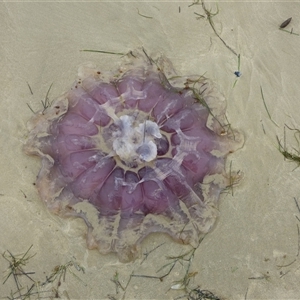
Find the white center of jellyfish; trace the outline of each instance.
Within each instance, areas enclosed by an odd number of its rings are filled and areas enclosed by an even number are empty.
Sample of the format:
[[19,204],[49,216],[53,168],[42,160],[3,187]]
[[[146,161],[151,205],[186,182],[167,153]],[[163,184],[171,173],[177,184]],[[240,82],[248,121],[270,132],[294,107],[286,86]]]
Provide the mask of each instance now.
[[156,158],[157,154],[157,147],[155,143],[155,138],[162,138],[158,125],[154,122],[147,120],[143,122],[137,122],[134,116],[122,115],[115,123],[119,129],[113,132],[113,149],[120,158],[122,160],[126,163],[130,163],[139,161],[144,162],[149,162]]

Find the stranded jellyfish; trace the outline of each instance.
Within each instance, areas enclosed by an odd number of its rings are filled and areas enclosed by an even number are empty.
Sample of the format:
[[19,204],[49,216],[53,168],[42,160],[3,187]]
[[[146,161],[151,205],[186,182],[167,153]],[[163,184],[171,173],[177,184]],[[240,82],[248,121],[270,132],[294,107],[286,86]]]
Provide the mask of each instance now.
[[69,91],[52,102],[51,106],[35,114],[29,122],[29,136],[25,146],[25,153],[40,156],[42,164],[36,183],[40,196],[50,211],[63,217],[81,217],[87,225],[87,244],[89,249],[98,248],[101,253],[116,252],[122,262],[133,260],[138,257],[141,241],[148,235],[154,232],[166,233],[178,242],[197,246],[199,239],[212,228],[218,214],[217,204],[221,193],[230,183],[230,177],[225,171],[226,156],[240,147],[243,142],[242,135],[226,126],[225,117],[226,102],[224,98],[207,78],[200,76],[181,77],[175,75],[170,62],[163,55],[154,60],[143,51],[132,51],[124,58],[119,70],[106,72],[91,65],[85,65],[79,68],[78,78]]

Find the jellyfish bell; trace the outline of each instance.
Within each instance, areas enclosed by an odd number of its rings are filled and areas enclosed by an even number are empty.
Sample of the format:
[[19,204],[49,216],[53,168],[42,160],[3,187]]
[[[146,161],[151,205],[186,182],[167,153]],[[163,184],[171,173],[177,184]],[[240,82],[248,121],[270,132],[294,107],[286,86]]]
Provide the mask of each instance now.
[[121,261],[126,262],[137,258],[142,240],[153,232],[162,232],[170,235],[175,241],[196,246],[201,237],[212,229],[218,214],[217,206],[221,191],[230,184],[230,179],[225,170],[226,156],[241,147],[243,143],[243,136],[235,130],[227,131],[225,120],[226,101],[208,78],[200,76],[175,76],[171,63],[163,56],[153,60],[143,49],[129,52],[119,70],[106,72],[90,65],[80,66],[78,79],[69,91],[53,102],[51,106],[35,114],[29,122],[29,136],[24,149],[27,154],[39,156],[43,162],[37,178],[37,187],[41,198],[52,212],[64,217],[78,217],[83,218],[88,228],[87,237],[88,248],[98,248],[101,253],[116,252]]

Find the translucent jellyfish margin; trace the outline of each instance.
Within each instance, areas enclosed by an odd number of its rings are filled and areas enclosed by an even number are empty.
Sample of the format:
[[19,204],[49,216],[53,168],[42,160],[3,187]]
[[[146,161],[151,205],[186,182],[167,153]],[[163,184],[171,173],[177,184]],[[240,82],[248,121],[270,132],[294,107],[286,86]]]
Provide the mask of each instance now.
[[[41,168],[37,177],[36,185],[40,196],[50,211],[62,217],[81,217],[87,226],[86,240],[89,249],[97,249],[103,254],[116,252],[121,262],[133,261],[140,255],[141,241],[152,232],[168,233],[175,241],[197,247],[200,239],[211,230],[219,214],[218,205],[220,193],[232,183],[232,175],[225,172],[226,156],[243,146],[244,136],[229,125],[225,115],[226,109],[226,102],[224,97],[210,80],[202,76],[177,76],[170,61],[162,55],[155,59],[149,56],[143,48],[130,52],[122,58],[122,63],[117,70],[106,72],[90,63],[80,66],[78,73],[78,78],[70,90],[52,102],[50,106],[36,113],[28,122],[29,135],[24,147],[25,154],[41,157]],[[108,117],[114,122],[121,119],[122,110],[126,111],[126,120],[138,109],[131,101],[147,97],[142,91],[136,92],[134,81],[153,80],[155,84],[159,83],[165,92],[180,101],[180,97],[189,104],[188,109],[199,112],[199,120],[195,119],[202,127],[203,133],[187,133],[181,142],[174,142],[171,135],[181,136],[185,131],[175,127],[185,123],[184,116],[176,117],[167,114],[153,117],[153,109],[146,109],[140,118],[144,118],[136,129],[137,135],[141,130],[141,126],[147,122],[157,131],[157,127],[168,140],[170,148],[164,156],[159,158],[155,141],[161,136],[158,131],[148,138],[149,147],[143,144],[139,149],[147,148],[143,156],[134,159],[137,164],[147,165],[150,171],[139,177],[139,181],[133,184],[118,180],[112,183],[111,189],[122,189],[121,196],[125,193],[130,206],[130,194],[135,187],[144,184],[145,191],[147,182],[153,183],[157,199],[154,193],[147,197],[158,202],[154,205],[154,209],[144,209],[142,213],[133,207],[123,213],[121,207],[110,214],[109,210],[103,215],[95,203],[88,198],[80,197],[80,192],[73,192],[74,177],[64,175],[64,164],[58,148],[65,143],[63,139],[58,143],[55,129],[73,107],[81,101],[80,97],[74,96],[74,90],[87,86],[88,90],[91,84],[110,84],[117,87],[124,81],[128,81],[125,92],[120,91],[117,97],[98,104]],[[123,141],[110,143],[111,151],[101,149],[102,137],[98,143],[100,152],[111,158],[118,157],[116,166],[120,167],[120,161],[130,155],[130,150],[116,147],[120,144],[124,145]],[[201,168],[202,155],[210,157],[203,165],[205,175],[199,175],[202,171],[194,171],[201,180],[197,183],[192,179],[185,179],[185,175],[179,173],[184,169],[186,174],[189,174],[189,162]],[[169,207],[164,211],[154,210],[160,201],[165,201]],[[124,167],[125,171],[130,171],[131,163]],[[197,149],[202,142],[201,151],[197,154]],[[93,122],[93,117],[86,121]],[[173,115],[180,114],[177,110]],[[106,199],[100,199],[105,203]],[[168,180],[168,191],[166,186]]]

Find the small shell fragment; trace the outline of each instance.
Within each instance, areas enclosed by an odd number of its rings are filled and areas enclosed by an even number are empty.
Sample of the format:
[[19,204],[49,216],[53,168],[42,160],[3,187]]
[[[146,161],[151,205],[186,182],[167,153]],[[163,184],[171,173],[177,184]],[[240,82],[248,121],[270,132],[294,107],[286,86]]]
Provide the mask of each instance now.
[[291,23],[292,17],[291,17],[289,18],[283,22],[280,26],[280,29],[282,29],[286,27],[288,24],[289,26],[290,21]]
[[176,290],[181,290],[185,288],[186,287],[183,283],[180,283],[176,284],[172,286],[171,285],[171,289]]

